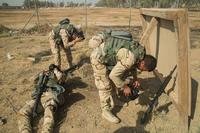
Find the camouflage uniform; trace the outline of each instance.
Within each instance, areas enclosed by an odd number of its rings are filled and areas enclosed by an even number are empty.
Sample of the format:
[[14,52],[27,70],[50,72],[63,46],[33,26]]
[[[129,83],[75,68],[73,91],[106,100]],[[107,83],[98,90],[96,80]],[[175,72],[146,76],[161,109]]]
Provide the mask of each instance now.
[[54,59],[55,65],[59,66],[60,69],[61,67],[61,59],[60,50],[63,49],[65,53],[68,66],[69,69],[72,65],[72,60],[73,60],[71,51],[70,47],[74,44],[70,43],[69,38],[69,34],[68,34],[66,29],[60,29],[59,35],[61,36],[62,42],[61,42],[58,44],[55,40],[55,36],[54,31],[50,32],[49,37],[50,46],[51,50],[54,55]]
[[[111,84],[114,83],[117,88],[121,88],[126,84],[128,84],[126,80],[122,80],[121,78],[125,71],[132,68],[136,61],[136,59],[134,55],[130,50],[123,48],[119,49],[116,55],[117,61],[116,65],[113,67],[111,71],[109,71],[103,59],[105,55],[104,49],[105,45],[106,44],[102,41],[103,39],[104,38],[100,35],[96,35],[98,36],[94,36],[90,41],[89,39],[89,46],[94,48],[93,52],[92,52],[90,57],[92,66],[94,72],[95,84],[99,92],[100,101],[102,112],[106,111],[104,110],[110,111],[113,105],[113,96]],[[110,121],[118,124],[119,120],[110,118]],[[112,116],[112,114],[110,113],[108,114]]]
[[[41,102],[38,106],[37,111],[37,113],[44,111],[44,119],[42,129],[42,133],[52,133],[54,124],[54,114],[56,109],[58,105],[60,105],[64,104],[64,97],[62,94],[58,95],[49,88],[48,88],[46,92],[44,92],[41,98]],[[19,132],[22,133],[31,133],[32,131],[31,125],[31,121],[33,109],[35,102],[35,100],[31,100],[28,102],[20,109],[19,114],[18,120]],[[61,82],[61,80],[64,80],[65,76],[64,74],[57,70],[54,70],[55,77],[57,81],[57,82]]]

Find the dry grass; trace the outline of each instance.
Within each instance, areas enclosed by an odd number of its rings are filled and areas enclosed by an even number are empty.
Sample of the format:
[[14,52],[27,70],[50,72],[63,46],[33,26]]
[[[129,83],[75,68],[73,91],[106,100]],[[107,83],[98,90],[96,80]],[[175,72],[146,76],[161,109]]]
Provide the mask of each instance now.
[[[151,123],[145,126],[138,123],[142,113],[146,108],[147,102],[152,94],[151,95],[148,91],[138,99],[140,104],[136,105],[133,101],[129,103],[129,107],[125,108],[117,108],[116,113],[123,121],[119,124],[111,124],[101,118],[101,114],[99,106],[99,102],[98,93],[95,87],[91,65],[87,62],[91,51],[87,46],[88,39],[97,32],[108,26],[112,26],[114,28],[128,28],[128,9],[95,8],[90,8],[88,11],[88,31],[86,40],[80,43],[74,47],[72,52],[74,59],[74,64],[86,58],[87,60],[85,64],[78,70],[74,72],[74,77],[66,88],[73,91],[68,95],[67,94],[66,104],[57,111],[55,132],[66,133],[66,132],[73,133],[81,132],[82,133],[131,133],[135,132],[140,133],[157,133],[155,132],[163,133],[180,132],[181,126],[178,122],[178,114],[174,105],[168,106],[169,111],[166,115],[161,112],[153,116]],[[26,58],[28,57],[41,55],[42,52],[49,55],[49,50],[48,37],[46,31],[45,34],[38,34],[22,36],[23,35],[1,37],[0,40],[0,107],[0,116],[6,117],[7,123],[1,127],[0,132],[12,133],[17,131],[17,117],[10,104],[4,99],[7,97],[12,101],[13,105],[18,109],[24,105],[25,101],[29,100],[33,87],[33,79],[34,75],[47,68],[49,64],[53,62],[53,57],[51,56],[45,60],[40,60],[37,62],[32,62]],[[82,23],[84,26],[84,9],[80,8],[73,9],[69,8],[67,9],[40,9],[41,19],[41,24],[46,23],[45,18],[46,18],[54,25],[61,19],[68,16],[74,24]],[[26,21],[33,11],[23,11],[19,10],[15,11],[4,11],[0,10],[0,24],[13,28],[22,28]],[[191,57],[192,75],[196,82],[200,82],[199,67],[200,61],[199,55],[200,49],[193,49]],[[133,8],[132,17],[132,30],[137,39],[141,31],[139,15],[139,11]],[[197,133],[199,130],[199,119],[200,105],[199,98],[197,96],[196,113],[191,125],[191,133]],[[165,95],[163,95],[159,101],[159,105],[164,105],[171,100]],[[146,86],[148,87],[156,88],[155,83],[153,85],[149,79]],[[7,60],[6,54],[9,53],[15,57],[13,60]],[[42,123],[42,119],[37,119],[39,123],[34,129],[41,128]],[[36,20],[34,19],[28,27],[29,28],[35,25]],[[63,67],[65,67],[65,58],[63,53],[62,56]],[[139,75],[142,78],[147,75]],[[152,75],[148,74],[150,80]],[[193,19],[198,19],[193,16]]]
[[[88,11],[88,24],[89,26],[106,25],[128,25],[129,23],[129,11],[128,9],[124,9],[98,8],[89,8]],[[39,11],[40,17],[39,19],[41,23],[47,23],[47,21],[55,25],[57,22],[66,17],[68,17],[73,23],[85,25],[85,10],[82,8],[66,8],[64,9],[40,9]],[[0,10],[0,17],[1,21],[0,24],[2,24],[6,26],[18,28],[22,28],[34,12],[35,11],[30,10],[30,11],[21,10],[13,11],[8,11]],[[131,25],[136,26],[140,25],[139,16],[139,11],[133,8],[132,13],[132,21]],[[33,17],[32,21],[31,21],[29,26],[34,25],[37,21],[36,22],[36,17]]]

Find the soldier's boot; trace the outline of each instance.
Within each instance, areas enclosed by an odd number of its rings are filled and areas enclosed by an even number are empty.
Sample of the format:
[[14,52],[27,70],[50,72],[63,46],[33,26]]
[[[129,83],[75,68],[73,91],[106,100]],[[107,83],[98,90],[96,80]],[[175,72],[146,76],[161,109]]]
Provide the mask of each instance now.
[[40,133],[52,133],[53,132],[54,120],[54,115],[53,106],[47,106],[45,109],[44,115],[44,119],[42,128],[42,132]]
[[102,109],[102,117],[109,121],[109,122],[116,123],[116,124],[120,122],[119,118],[118,118],[114,115],[113,114],[110,110],[108,110],[104,109],[103,111]]
[[31,125],[30,121],[33,107],[35,102],[34,100],[29,101],[31,102],[26,103],[24,107],[22,107],[18,113],[18,122],[19,132],[22,133],[31,133],[32,131]]
[[109,121],[110,122],[114,123],[118,123],[120,122],[119,118],[116,117],[111,111],[111,107],[112,107],[111,105],[113,101],[111,94],[111,91],[104,91],[100,90],[99,93],[101,106],[102,112],[102,117]]

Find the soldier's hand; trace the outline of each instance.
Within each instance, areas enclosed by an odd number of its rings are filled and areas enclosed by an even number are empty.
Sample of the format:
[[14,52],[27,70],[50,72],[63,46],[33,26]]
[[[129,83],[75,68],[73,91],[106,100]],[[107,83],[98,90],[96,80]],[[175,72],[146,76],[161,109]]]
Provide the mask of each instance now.
[[124,94],[125,96],[129,96],[132,95],[131,90],[126,84],[123,89]]
[[74,43],[76,43],[82,41],[84,39],[81,37],[76,37],[76,40],[75,38]]
[[66,45],[69,46],[65,48],[67,49],[69,47],[71,47],[76,44],[72,41],[73,42],[70,42]]
[[133,87],[135,88],[139,88],[140,86],[140,82],[137,80],[133,82]]

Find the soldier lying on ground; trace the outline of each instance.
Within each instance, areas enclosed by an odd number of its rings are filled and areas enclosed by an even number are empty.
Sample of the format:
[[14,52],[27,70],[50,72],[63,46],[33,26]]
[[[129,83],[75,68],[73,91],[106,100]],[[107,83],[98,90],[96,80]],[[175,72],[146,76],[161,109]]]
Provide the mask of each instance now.
[[[19,130],[20,133],[31,133],[32,131],[31,124],[31,120],[35,117],[34,113],[39,113],[43,111],[44,111],[44,119],[42,129],[42,133],[50,133],[53,131],[54,121],[54,114],[58,106],[64,104],[64,95],[65,88],[63,88],[60,84],[66,81],[66,77],[64,73],[61,72],[59,68],[55,65],[51,64],[48,71],[44,71],[39,74],[36,79],[36,89],[33,94],[32,97],[33,99],[28,102],[20,109],[19,114],[18,122]],[[36,103],[38,94],[41,91],[38,89],[42,89],[43,93],[42,91],[41,100],[40,98],[38,104]]]
[[[112,92],[117,92],[112,90],[111,84],[114,83],[115,87],[119,90],[119,89],[123,90],[125,96],[131,95],[131,90],[128,85],[129,81],[125,79],[128,77],[127,73],[131,72],[136,78],[135,71],[137,68],[141,71],[152,71],[156,68],[157,60],[153,56],[145,54],[145,48],[141,45],[133,40],[131,34],[127,32],[121,31],[117,31],[107,30],[97,35],[92,37],[89,41],[89,46],[95,49],[92,51],[90,58],[94,73],[95,83],[96,86],[99,91],[100,101],[102,113],[102,116],[109,121],[114,123],[118,123],[121,121],[111,112],[113,105],[119,105],[120,101],[117,98]],[[133,84],[137,89],[140,85],[137,79]]]
[[84,36],[83,32],[80,26],[80,25],[75,26],[69,22],[71,21],[67,18],[59,22],[59,25],[57,26],[50,32],[49,39],[51,50],[54,55],[54,59],[55,65],[57,65],[61,70],[61,57],[60,52],[61,48],[63,49],[66,55],[67,65],[68,63],[68,68],[72,67],[72,60],[73,60],[71,51],[71,47],[73,47],[76,43],[81,41],[85,39]]

